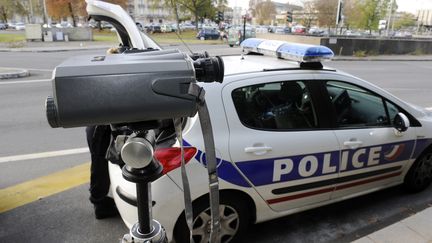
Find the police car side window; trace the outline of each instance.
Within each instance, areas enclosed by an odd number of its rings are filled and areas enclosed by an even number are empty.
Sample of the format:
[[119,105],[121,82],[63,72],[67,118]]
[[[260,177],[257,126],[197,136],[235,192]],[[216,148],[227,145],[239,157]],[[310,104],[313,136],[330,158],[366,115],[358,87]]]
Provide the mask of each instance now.
[[389,115],[389,120],[392,126],[394,125],[393,122],[394,124],[394,119],[399,112],[400,112],[398,107],[392,103],[388,101],[384,102],[386,103],[387,110]]
[[287,81],[285,82],[279,82],[253,85],[235,89],[232,93],[232,98],[240,121],[246,126],[254,129],[267,130],[293,130],[313,128],[317,127],[317,120],[311,98],[307,87],[302,81]]
[[332,81],[328,81],[326,84],[330,100],[336,114],[336,122],[339,127],[370,127],[389,126],[391,122],[387,113],[383,98],[369,91],[357,86],[342,82]]

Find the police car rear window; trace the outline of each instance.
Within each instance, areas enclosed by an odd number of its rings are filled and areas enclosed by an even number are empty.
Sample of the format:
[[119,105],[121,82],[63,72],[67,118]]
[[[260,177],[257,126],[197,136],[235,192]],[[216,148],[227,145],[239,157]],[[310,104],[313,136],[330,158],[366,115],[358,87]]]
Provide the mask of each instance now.
[[317,121],[316,116],[309,91],[303,82],[299,81],[287,81],[283,82],[270,83],[247,86],[235,89],[232,93],[233,100],[239,119],[244,125],[255,129],[288,130],[308,129],[317,127]]

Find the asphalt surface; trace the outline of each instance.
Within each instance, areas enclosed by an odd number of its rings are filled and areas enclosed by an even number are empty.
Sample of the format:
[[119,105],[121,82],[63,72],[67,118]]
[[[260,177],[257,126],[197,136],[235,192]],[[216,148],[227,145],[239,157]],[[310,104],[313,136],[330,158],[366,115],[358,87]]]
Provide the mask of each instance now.
[[[0,53],[0,67],[8,67],[28,69],[31,73],[31,77],[16,79],[0,80],[0,157],[28,154],[86,147],[84,128],[64,129],[53,129],[48,126],[44,112],[45,97],[51,93],[51,84],[49,80],[53,68],[67,57],[85,54],[102,54],[104,50],[95,50],[58,52],[6,52]],[[349,242],[397,221],[432,204],[432,187],[420,194],[407,194],[398,187],[351,200],[252,226],[243,242]],[[119,217],[105,220],[94,219],[91,205],[88,200],[88,183],[74,188],[36,201],[0,214],[0,242],[117,242],[127,230]],[[432,61],[382,61],[378,62],[350,61],[327,62],[327,64],[370,81],[409,102],[426,107],[432,107],[430,78],[432,73]],[[0,163],[0,190],[19,183],[27,181],[89,161],[88,152],[71,155]],[[216,52],[232,52],[230,48],[217,46],[197,46],[196,50],[207,48]]]

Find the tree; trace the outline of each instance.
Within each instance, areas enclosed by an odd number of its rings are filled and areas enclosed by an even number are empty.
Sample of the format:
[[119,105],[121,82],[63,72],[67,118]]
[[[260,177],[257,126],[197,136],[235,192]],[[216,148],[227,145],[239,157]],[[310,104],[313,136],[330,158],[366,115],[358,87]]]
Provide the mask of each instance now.
[[[60,20],[64,18],[71,17],[73,21],[73,25],[76,26],[76,18],[80,16],[87,16],[86,9],[86,4],[84,0],[46,0],[47,10],[48,14],[53,18],[57,20]],[[124,8],[126,8],[127,4],[127,0],[105,0],[105,2],[109,2],[114,4],[118,4]]]
[[338,0],[315,0],[314,3],[314,8],[318,10],[317,13],[317,19],[319,26],[324,27],[331,27],[335,25],[336,21],[336,16]]
[[209,17],[214,15],[215,9],[213,5],[213,1],[211,0],[177,0],[179,5],[185,10],[189,11],[194,15],[195,19],[195,24],[197,31],[198,29],[198,21],[203,18]]
[[35,15],[39,15],[42,13],[43,9],[40,0],[26,0],[22,1],[6,0],[0,0],[0,20],[7,22],[14,14],[18,14],[27,18],[27,22],[32,22],[34,14]]
[[3,22],[7,23],[9,18],[10,19],[14,12],[15,6],[15,2],[11,0],[0,0],[0,18]]
[[271,0],[267,0],[262,2],[257,3],[253,12],[254,12],[254,16],[257,18],[257,22],[261,25],[266,24],[270,24],[271,21],[274,17],[276,13],[276,9],[275,6]]
[[402,14],[401,12],[401,17],[396,20],[395,20],[393,25],[395,29],[400,29],[412,26],[415,26],[416,22],[415,17],[413,14],[405,12],[403,12]]
[[85,8],[86,6],[84,0],[75,1],[71,0],[46,0],[47,9],[48,15],[52,18],[60,21],[61,20],[68,17],[71,17],[73,21],[73,25],[76,26],[76,18],[79,16],[85,16],[86,14]]
[[[351,5],[349,10],[344,12],[347,17],[347,22],[351,26],[363,29],[366,29],[370,31],[378,29],[378,24],[380,19],[386,19],[389,6],[390,0],[366,0],[362,1],[354,1],[350,3]],[[398,9],[395,3],[392,10]]]
[[[177,30],[178,34],[180,32],[180,28],[179,23],[180,23],[179,10],[179,5],[178,0],[164,0],[162,4],[168,9],[172,10],[175,18],[176,20]],[[159,0],[149,0],[149,2],[152,7],[153,8],[157,8],[161,6],[161,1]]]
[[304,0],[303,3],[303,13],[301,17],[301,21],[302,25],[306,27],[306,28],[310,28],[312,24],[312,23],[316,17],[318,11],[316,11],[315,2],[311,0]]

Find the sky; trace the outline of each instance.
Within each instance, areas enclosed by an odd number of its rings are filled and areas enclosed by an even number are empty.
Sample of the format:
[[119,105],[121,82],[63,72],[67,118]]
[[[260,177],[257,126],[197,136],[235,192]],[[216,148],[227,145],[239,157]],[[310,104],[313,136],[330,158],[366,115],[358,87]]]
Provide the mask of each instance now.
[[[409,12],[416,14],[418,9],[432,9],[432,0],[396,0],[396,1],[398,5],[398,11],[402,11]],[[249,0],[228,0],[228,3],[230,7],[239,6],[245,8],[249,7],[248,6]],[[302,5],[300,0],[276,0],[274,1],[285,3],[289,2],[298,5]]]

